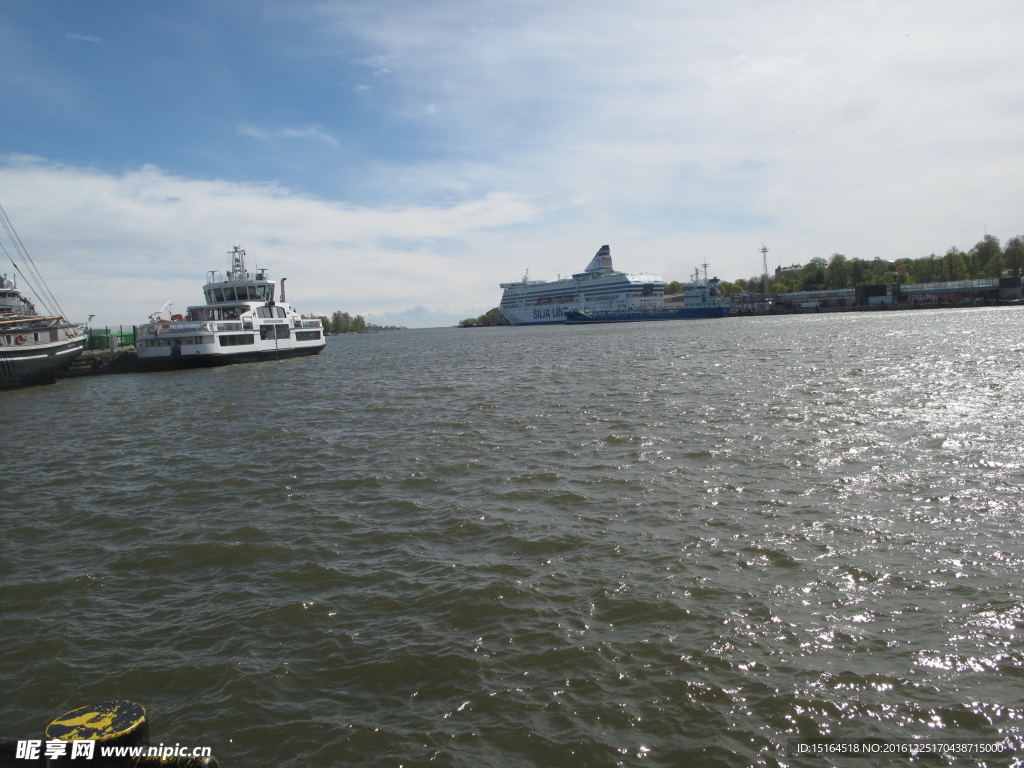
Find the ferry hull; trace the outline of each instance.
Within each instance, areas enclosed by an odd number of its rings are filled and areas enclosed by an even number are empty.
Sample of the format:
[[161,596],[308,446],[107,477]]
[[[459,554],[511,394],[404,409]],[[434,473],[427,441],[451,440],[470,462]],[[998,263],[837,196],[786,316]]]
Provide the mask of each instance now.
[[3,347],[0,351],[0,389],[10,389],[52,383],[56,380],[57,371],[70,365],[84,350],[86,339],[83,335],[68,340],[46,344],[31,345],[19,347]]
[[325,345],[312,347],[251,351],[226,354],[171,354],[156,356],[137,356],[136,369],[142,371],[160,371],[215,367],[230,365],[317,355],[323,350]]
[[642,311],[624,311],[592,312],[573,310],[567,313],[564,322],[566,324],[585,324],[639,322],[696,319],[706,319],[725,318],[729,316],[729,308],[725,306],[695,307],[664,310]]
[[565,324],[565,314],[572,308],[568,306],[548,306],[546,307],[531,307],[511,309],[501,308],[502,313],[512,326],[535,325],[542,325]]

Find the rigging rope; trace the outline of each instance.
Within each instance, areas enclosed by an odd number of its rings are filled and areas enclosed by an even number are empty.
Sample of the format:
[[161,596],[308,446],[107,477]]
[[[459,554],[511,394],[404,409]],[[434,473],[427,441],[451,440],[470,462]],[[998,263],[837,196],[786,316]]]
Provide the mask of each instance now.
[[20,268],[1,241],[0,247],[7,256],[17,273],[22,277],[32,293],[43,307],[47,314],[66,317],[61,307],[47,286],[30,255],[22,242],[2,205],[0,205],[0,224],[7,233],[12,245],[20,260],[26,269]]

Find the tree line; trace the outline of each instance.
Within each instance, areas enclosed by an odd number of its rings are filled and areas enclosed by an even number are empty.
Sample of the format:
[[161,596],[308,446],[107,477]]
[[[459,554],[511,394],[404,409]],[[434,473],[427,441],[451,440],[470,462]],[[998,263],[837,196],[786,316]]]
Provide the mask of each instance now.
[[370,331],[380,331],[405,330],[405,328],[397,326],[381,326],[367,323],[361,315],[351,316],[348,312],[336,311],[331,317],[321,316],[319,318],[326,333],[338,334],[351,333],[360,333]]
[[505,325],[510,325],[509,321],[505,318],[497,306],[477,318],[470,318],[459,321],[458,327],[481,327]]
[[[783,270],[768,277],[768,293],[785,293],[848,288],[866,284],[895,284],[939,282],[1024,275],[1024,236],[1012,237],[1003,248],[999,239],[991,235],[987,235],[967,252],[953,246],[942,257],[935,254],[921,258],[903,258],[890,262],[877,257],[872,260],[850,258],[836,252],[828,260],[817,256],[798,269]],[[718,288],[725,294],[745,292],[761,293],[763,280],[762,274],[730,282],[722,281]],[[679,286],[674,292],[682,292],[682,284],[672,282],[671,286]]]

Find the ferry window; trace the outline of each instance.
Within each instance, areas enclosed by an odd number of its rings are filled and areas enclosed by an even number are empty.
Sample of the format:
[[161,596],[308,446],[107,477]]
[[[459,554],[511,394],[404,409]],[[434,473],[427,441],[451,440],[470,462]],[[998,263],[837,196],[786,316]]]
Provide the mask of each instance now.
[[653,284],[648,283],[643,285],[642,296],[650,296],[653,292],[654,288]]
[[214,299],[215,297],[216,302],[220,302],[224,301],[223,290],[218,288],[219,289],[213,289]]
[[270,325],[264,325],[260,327],[260,336],[261,340],[268,340],[276,338],[273,332],[274,326]]
[[286,318],[286,313],[284,307],[274,307],[276,317],[281,318]]
[[277,338],[282,339],[286,339],[290,337],[290,329],[285,325],[276,325],[277,333]]
[[295,336],[296,341],[308,341],[319,340],[321,337],[321,331],[296,331]]
[[262,318],[267,318],[272,316],[269,307],[263,306],[257,307],[257,317]]
[[249,300],[255,300],[258,298],[257,295],[256,286],[251,285],[247,287],[247,294]]
[[223,335],[218,337],[220,346],[227,346],[250,345],[254,343],[254,334],[231,334],[229,335]]

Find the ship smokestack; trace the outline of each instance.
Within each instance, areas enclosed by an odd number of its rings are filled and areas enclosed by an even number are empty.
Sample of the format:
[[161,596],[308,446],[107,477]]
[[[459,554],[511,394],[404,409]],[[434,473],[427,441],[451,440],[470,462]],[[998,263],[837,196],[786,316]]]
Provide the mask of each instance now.
[[286,302],[285,293],[285,283],[288,278],[281,278],[281,284],[280,300],[283,304]]

